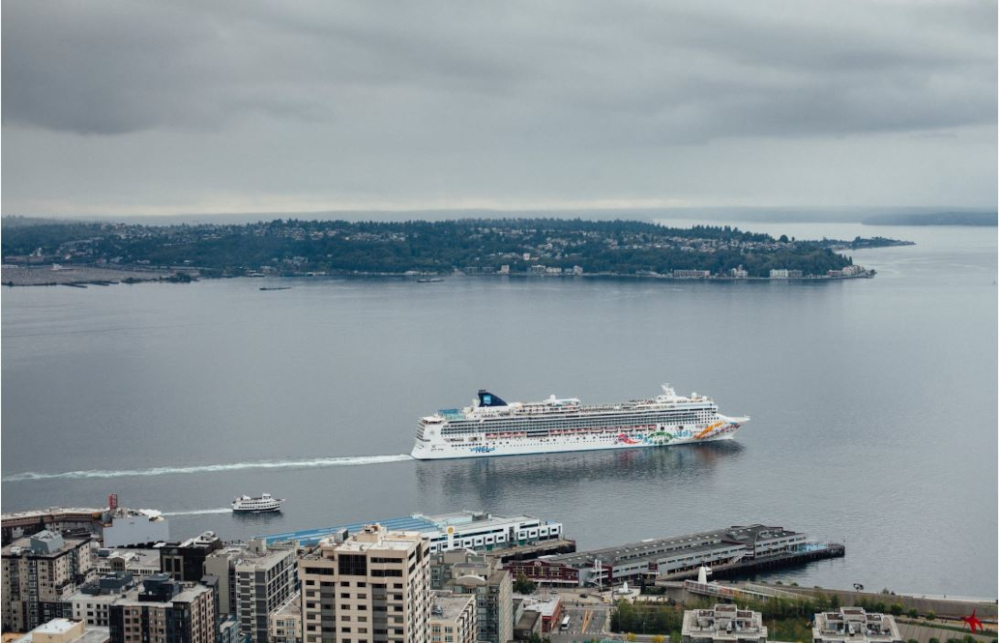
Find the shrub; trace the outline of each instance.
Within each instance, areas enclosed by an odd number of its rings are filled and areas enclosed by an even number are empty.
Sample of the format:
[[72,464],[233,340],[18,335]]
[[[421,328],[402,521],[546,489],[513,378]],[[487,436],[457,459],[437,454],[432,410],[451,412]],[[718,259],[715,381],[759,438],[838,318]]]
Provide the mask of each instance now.
[[908,612],[907,614],[909,618],[915,619],[919,617],[919,611],[915,608],[911,608]]
[[932,621],[936,619],[936,614],[934,611],[930,610],[925,614],[925,618]]

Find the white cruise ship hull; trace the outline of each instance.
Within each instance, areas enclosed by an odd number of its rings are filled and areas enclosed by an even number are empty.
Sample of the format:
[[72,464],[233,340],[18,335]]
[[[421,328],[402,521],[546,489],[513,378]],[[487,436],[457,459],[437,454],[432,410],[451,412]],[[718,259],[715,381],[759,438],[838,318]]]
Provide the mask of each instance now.
[[522,455],[584,451],[667,447],[732,439],[736,432],[750,419],[746,417],[733,418],[717,414],[716,421],[702,426],[685,427],[661,425],[654,428],[645,427],[622,430],[607,429],[572,432],[565,432],[561,435],[539,438],[529,438],[491,439],[485,436],[457,439],[447,439],[435,434],[425,439],[418,438],[411,453],[412,457],[419,460],[429,460]]

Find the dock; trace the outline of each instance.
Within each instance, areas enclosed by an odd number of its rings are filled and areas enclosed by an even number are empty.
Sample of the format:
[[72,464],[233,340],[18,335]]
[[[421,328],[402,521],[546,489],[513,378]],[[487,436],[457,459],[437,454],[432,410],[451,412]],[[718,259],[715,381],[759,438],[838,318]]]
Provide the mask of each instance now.
[[[843,557],[847,554],[844,545],[837,543],[827,543],[825,544],[810,544],[809,546],[771,555],[749,558],[745,557],[711,566],[713,578],[723,579],[738,578],[744,575],[799,565],[818,560]],[[665,574],[657,577],[656,583],[691,579],[697,577],[698,569],[689,569],[673,573]]]

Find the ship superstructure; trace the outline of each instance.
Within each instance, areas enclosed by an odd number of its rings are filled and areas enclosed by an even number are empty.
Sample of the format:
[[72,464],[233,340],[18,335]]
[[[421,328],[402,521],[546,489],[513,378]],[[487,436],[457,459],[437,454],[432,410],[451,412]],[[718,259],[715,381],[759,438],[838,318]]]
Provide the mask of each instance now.
[[244,495],[240,497],[235,498],[232,503],[232,510],[237,513],[259,513],[280,512],[284,499],[275,498],[268,493],[264,493],[260,496],[252,497]]
[[554,395],[544,401],[528,403],[509,403],[485,390],[481,390],[471,406],[461,409],[446,409],[419,419],[412,457],[418,459],[436,459],[662,446],[730,439],[750,417],[729,417],[719,414],[717,406],[711,398],[693,393],[689,396],[680,396],[666,383],[662,393],[654,398],[627,401],[619,404],[585,405],[577,398],[557,399]]

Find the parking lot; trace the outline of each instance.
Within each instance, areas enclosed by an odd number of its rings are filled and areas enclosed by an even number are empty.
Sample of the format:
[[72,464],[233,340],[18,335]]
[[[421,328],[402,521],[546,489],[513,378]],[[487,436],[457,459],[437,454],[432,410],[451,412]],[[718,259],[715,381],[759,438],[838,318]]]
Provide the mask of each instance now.
[[591,640],[597,638],[602,638],[605,630],[609,612],[609,607],[603,604],[583,605],[570,605],[564,604],[563,617],[568,617],[569,621],[567,629],[563,629],[559,626],[555,627],[549,636],[554,643],[568,643]]

